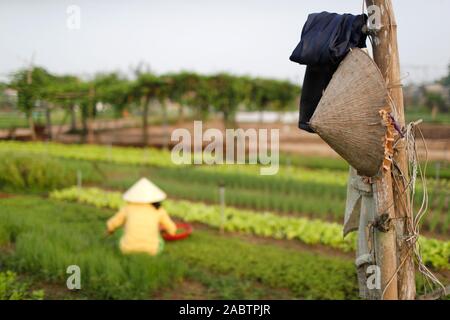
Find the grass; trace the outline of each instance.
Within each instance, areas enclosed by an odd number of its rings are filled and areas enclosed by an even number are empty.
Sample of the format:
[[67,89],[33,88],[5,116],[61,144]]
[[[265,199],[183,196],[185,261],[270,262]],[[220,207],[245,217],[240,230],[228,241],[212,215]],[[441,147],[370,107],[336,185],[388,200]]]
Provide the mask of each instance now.
[[[1,254],[0,260],[5,266],[18,272],[31,272],[49,281],[65,282],[67,276],[65,272],[68,265],[78,264],[82,271],[82,289],[91,297],[109,299],[132,298],[147,298],[163,289],[175,288],[183,279],[193,275],[189,270],[227,276],[220,281],[225,282],[224,287],[230,288],[237,279],[244,279],[248,284],[257,283],[265,287],[284,288],[290,290],[296,298],[333,299],[356,298],[357,293],[353,265],[350,261],[335,258],[321,257],[314,254],[287,249],[272,245],[254,245],[241,240],[211,234],[205,231],[197,231],[186,241],[167,244],[165,252],[156,258],[144,256],[123,256],[117,249],[118,234],[109,239],[102,238],[105,221],[113,212],[79,204],[67,203],[30,196],[18,196],[0,200],[1,207],[0,216],[0,244],[14,246],[13,252]],[[244,288],[231,290],[227,297],[232,298],[241,297],[248,290]],[[214,282],[210,276],[205,276],[202,281],[206,284]],[[220,288],[220,283],[215,282],[215,286]]]
[[47,280],[54,281],[67,278],[66,269],[71,264],[79,265],[83,273],[83,282],[88,292],[92,291],[98,298],[125,298],[129,297],[144,298],[151,292],[159,288],[167,286],[182,275],[182,269],[165,256],[157,259],[146,256],[122,256],[116,249],[117,238],[107,239],[102,238],[104,231],[104,221],[109,214],[108,212],[86,207],[73,206],[62,203],[56,203],[36,198],[28,198],[18,197],[2,200],[2,220],[1,231],[3,242],[10,242],[14,244],[15,252],[4,261],[7,266],[19,272],[30,272],[39,274]]
[[22,128],[24,128],[28,126],[28,124],[24,114],[23,113],[11,112],[0,112],[0,129]]
[[[322,257],[312,254],[266,245],[256,245],[247,243],[237,239],[231,239],[210,235],[204,232],[196,232],[192,237],[191,241],[186,241],[178,243],[171,248],[169,254],[174,254],[195,265],[199,265],[213,271],[221,273],[232,274],[236,276],[259,281],[264,284],[275,287],[289,288],[297,298],[314,299],[318,297],[322,299],[340,299],[357,298],[356,278],[352,263],[346,260],[335,258]],[[209,245],[198,245],[201,243],[209,243]]]
[[6,156],[0,158],[0,171],[2,174],[0,177],[0,187],[4,190],[19,190],[36,191],[49,190],[67,185],[67,184],[76,182],[76,171],[56,159],[52,159],[44,156],[34,156],[28,155],[14,154]]
[[295,296],[289,289],[283,288],[270,287],[262,284],[259,280],[253,280],[230,274],[222,274],[197,267],[194,264],[190,263],[186,278],[174,288],[161,289],[158,293],[152,297],[155,299],[192,299],[196,300],[201,299],[221,299],[219,300],[236,299],[243,300],[248,299],[252,300],[265,299],[293,299]]
[[[0,129],[23,128],[28,128],[29,125],[24,113],[17,110],[12,111],[0,111]],[[62,109],[56,109],[51,111],[51,117],[52,125],[62,125],[70,123],[70,118],[67,112],[69,111]],[[45,111],[34,111],[34,118],[35,124],[41,125],[45,125],[46,120]],[[115,116],[112,110],[108,110],[98,113],[95,118],[99,120],[104,120],[115,119]],[[79,123],[80,116],[77,111],[76,118]]]
[[450,124],[450,112],[443,113],[441,112],[437,114],[435,118],[433,118],[431,111],[425,107],[420,107],[422,108],[414,109],[410,109],[405,112],[407,122],[415,121],[419,119],[424,119],[422,120],[426,123],[447,124],[446,125]]
[[[0,129],[25,128],[30,127],[26,118],[25,113],[18,111],[0,111]],[[51,114],[52,125],[57,125],[64,124],[64,118],[66,121],[66,123],[69,123],[69,118],[65,119],[66,111],[62,110],[54,110]],[[37,112],[34,112],[34,117],[35,125],[45,125],[45,113],[41,111]]]

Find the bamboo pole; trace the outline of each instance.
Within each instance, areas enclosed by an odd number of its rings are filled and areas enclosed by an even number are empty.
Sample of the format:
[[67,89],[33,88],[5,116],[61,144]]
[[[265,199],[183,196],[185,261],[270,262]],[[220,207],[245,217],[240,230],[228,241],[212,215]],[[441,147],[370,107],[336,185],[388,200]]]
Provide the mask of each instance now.
[[[379,209],[390,207],[387,212],[390,218],[394,218],[391,230],[385,234],[378,233],[377,239],[380,245],[375,247],[378,252],[377,260],[381,263],[382,283],[382,290],[395,271],[394,267],[399,268],[399,272],[392,279],[392,283],[385,293],[384,299],[415,299],[415,286],[414,263],[410,249],[404,239],[410,219],[410,200],[404,184],[400,181],[392,182],[391,170],[384,172],[382,179],[376,183],[376,196]],[[367,7],[374,5],[379,8],[381,28],[375,32],[373,44],[373,56],[385,79],[391,97],[395,105],[397,120],[402,128],[405,124],[402,86],[400,84],[400,69],[397,39],[397,26],[391,0],[366,0]],[[406,180],[408,179],[408,166],[404,140],[397,142],[393,157]],[[395,252],[395,261],[392,260]]]
[[380,268],[381,284],[381,293],[385,292],[379,298],[390,300],[398,300],[398,292],[396,271],[397,265],[396,242],[396,236],[395,231],[389,219],[393,218],[395,214],[394,207],[391,205],[393,201],[393,196],[391,170],[383,170],[382,174],[374,180],[374,196],[377,213],[376,220],[378,224],[382,224],[383,219],[387,222],[384,226],[386,230],[375,229],[375,257],[377,266]]

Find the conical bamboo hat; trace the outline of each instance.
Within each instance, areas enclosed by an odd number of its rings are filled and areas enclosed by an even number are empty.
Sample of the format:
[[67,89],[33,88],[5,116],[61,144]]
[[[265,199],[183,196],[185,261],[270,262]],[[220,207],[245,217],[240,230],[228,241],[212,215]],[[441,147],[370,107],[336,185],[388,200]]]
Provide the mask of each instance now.
[[159,188],[146,178],[142,178],[137,182],[129,189],[124,193],[123,198],[125,201],[133,203],[153,203],[163,201],[167,197],[165,193]]
[[353,167],[357,170],[359,175],[372,176],[377,174],[383,163],[385,156],[385,151],[387,128],[380,111],[390,111],[387,88],[382,75],[376,64],[369,55],[360,49],[356,48],[349,52],[336,71],[326,89],[310,121],[310,125],[313,130]]

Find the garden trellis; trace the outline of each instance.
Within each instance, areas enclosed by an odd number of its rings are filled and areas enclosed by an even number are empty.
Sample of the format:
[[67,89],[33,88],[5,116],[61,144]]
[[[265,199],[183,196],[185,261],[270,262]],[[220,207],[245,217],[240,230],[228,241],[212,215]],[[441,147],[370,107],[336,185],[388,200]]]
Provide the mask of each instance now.
[[[141,72],[131,79],[124,76],[117,72],[97,74],[89,80],[84,80],[72,75],[55,75],[40,67],[33,67],[31,73],[29,69],[16,71],[6,86],[17,90],[20,110],[24,112],[30,120],[30,127],[33,131],[34,126],[32,122],[31,115],[37,100],[51,103],[53,108],[62,107],[71,113],[71,129],[75,129],[76,124],[74,110],[75,106],[79,106],[81,110],[82,130],[84,140],[92,138],[92,119],[96,117],[96,104],[100,102],[105,103],[113,107],[118,117],[125,109],[138,106],[142,115],[143,143],[148,143],[148,129],[149,104],[157,101],[162,109],[164,123],[167,123],[167,101],[179,104],[179,116],[182,121],[184,113],[183,108],[188,107],[194,110],[195,115],[204,120],[208,117],[211,110],[222,114],[225,124],[234,123],[234,116],[239,107],[243,106],[249,110],[270,110],[283,111],[294,105],[298,93],[300,88],[288,81],[239,76],[223,73],[204,75],[191,72],[183,72],[158,75],[151,72]],[[32,82],[28,82],[31,76]]]

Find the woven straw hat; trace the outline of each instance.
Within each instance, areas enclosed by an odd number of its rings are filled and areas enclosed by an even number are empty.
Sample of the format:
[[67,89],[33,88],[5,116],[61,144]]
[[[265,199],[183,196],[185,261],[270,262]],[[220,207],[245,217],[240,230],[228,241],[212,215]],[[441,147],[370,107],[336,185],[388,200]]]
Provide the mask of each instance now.
[[167,197],[165,193],[159,188],[146,178],[142,178],[137,182],[129,189],[125,192],[123,196],[123,200],[133,203],[153,203],[163,201]]
[[385,114],[390,111],[387,88],[382,75],[376,64],[369,55],[360,49],[356,48],[349,52],[334,74],[323,95],[310,121],[310,125],[313,130],[353,167],[357,170],[359,175],[370,176],[376,175],[382,166],[386,151],[386,139],[388,135]]

